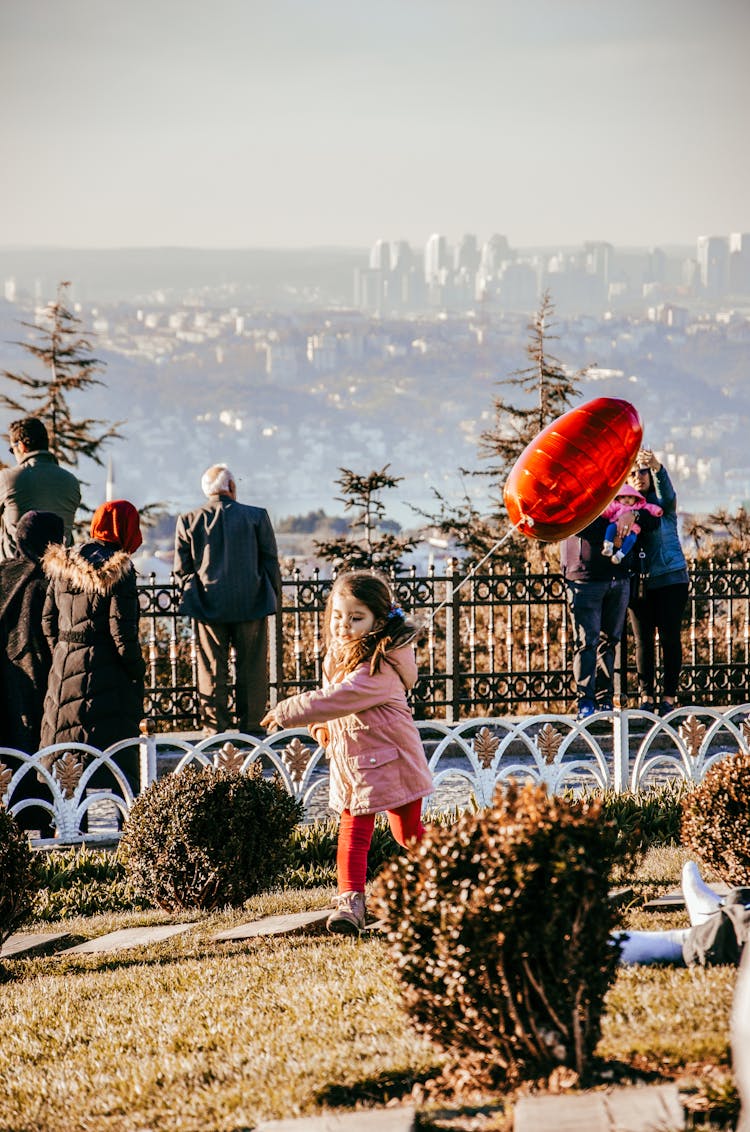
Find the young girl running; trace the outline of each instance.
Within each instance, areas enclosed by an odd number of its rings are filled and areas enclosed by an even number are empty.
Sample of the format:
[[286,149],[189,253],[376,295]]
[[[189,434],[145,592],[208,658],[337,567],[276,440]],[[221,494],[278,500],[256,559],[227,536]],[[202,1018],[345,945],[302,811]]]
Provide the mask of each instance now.
[[365,925],[365,885],[368,853],[377,812],[386,811],[394,838],[401,846],[422,838],[421,803],[433,791],[432,776],[405,695],[417,680],[417,667],[412,642],[416,628],[396,605],[386,582],[369,572],[357,571],[341,574],[333,585],[325,611],[326,656],[323,669],[326,683],[319,689],[294,696],[279,703],[261,722],[270,729],[308,725],[315,741],[328,748],[330,763],[330,806],[341,814],[337,849],[338,901],[327,923],[330,932],[356,935]]

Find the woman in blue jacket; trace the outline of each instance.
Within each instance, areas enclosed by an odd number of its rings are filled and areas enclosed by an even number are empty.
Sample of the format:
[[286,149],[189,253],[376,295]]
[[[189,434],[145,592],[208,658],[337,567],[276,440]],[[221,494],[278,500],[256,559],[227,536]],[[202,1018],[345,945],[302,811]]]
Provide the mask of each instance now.
[[655,529],[642,532],[641,544],[646,556],[645,590],[641,596],[633,589],[629,611],[629,617],[636,643],[636,663],[639,682],[640,710],[654,711],[656,706],[655,639],[658,630],[661,651],[663,674],[662,692],[658,711],[663,715],[675,708],[682,662],[681,624],[688,597],[688,575],[686,562],[680,543],[677,524],[676,494],[668,473],[651,450],[641,450],[628,481],[645,496],[648,502],[657,504],[664,510],[661,522]]

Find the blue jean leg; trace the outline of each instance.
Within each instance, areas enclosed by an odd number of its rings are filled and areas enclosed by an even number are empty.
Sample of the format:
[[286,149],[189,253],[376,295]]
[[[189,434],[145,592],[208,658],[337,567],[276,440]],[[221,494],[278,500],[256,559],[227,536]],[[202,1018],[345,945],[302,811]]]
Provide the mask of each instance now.
[[630,585],[628,577],[602,581],[580,582],[568,581],[567,586],[573,622],[575,644],[573,670],[578,699],[594,703],[598,699],[611,699],[613,692],[613,680],[616,648],[621,638],[629,599]]

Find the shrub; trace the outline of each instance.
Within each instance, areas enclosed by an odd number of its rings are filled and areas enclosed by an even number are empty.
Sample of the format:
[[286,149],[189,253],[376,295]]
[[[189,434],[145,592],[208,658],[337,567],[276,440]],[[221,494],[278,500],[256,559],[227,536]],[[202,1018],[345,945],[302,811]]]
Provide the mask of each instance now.
[[263,779],[260,764],[255,764],[247,774],[192,766],[156,781],[136,800],[124,830],[119,853],[137,893],[170,912],[191,908],[211,909],[227,905],[240,905],[249,897],[272,886],[289,861],[291,833],[300,818],[302,808],[277,781]]
[[[629,849],[644,851],[653,846],[673,846],[679,844],[682,813],[682,801],[690,788],[682,779],[653,785],[634,792],[592,789],[576,796],[588,799],[601,798],[605,819],[614,822],[625,846]],[[571,800],[577,797],[571,792],[566,792],[564,796]]]
[[28,838],[4,806],[0,804],[0,947],[30,914],[36,887],[33,870],[33,855],[28,842]]
[[715,870],[726,883],[735,886],[750,885],[750,754],[739,752],[725,757],[711,767],[700,784],[685,797],[682,806],[682,824],[681,835],[683,844],[707,866]]
[[544,787],[529,785],[498,790],[493,808],[476,814],[464,814],[451,828],[430,827],[415,853],[387,865],[376,882],[376,900],[388,925],[390,946],[410,1016],[419,1027],[479,1083],[493,1087],[547,1075],[560,1064],[573,1068],[582,1078],[599,1037],[603,999],[616,971],[618,951],[608,940],[618,915],[608,901],[609,873],[620,851],[614,825],[603,820],[601,800],[575,802],[547,795]]
[[35,874],[39,887],[32,910],[33,919],[49,921],[100,913],[136,910],[150,906],[150,902],[137,896],[131,883],[127,878],[124,866],[116,852],[84,846],[63,850],[51,850],[37,853],[35,859]]

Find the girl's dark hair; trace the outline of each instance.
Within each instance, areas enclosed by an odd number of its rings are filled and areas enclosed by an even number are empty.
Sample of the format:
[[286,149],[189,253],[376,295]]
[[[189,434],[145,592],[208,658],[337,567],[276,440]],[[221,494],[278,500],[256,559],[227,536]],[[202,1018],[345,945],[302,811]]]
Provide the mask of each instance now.
[[[340,574],[336,579],[330,592],[325,609],[324,620],[324,631],[327,648],[335,648],[335,661],[347,673],[352,671],[366,660],[370,659],[370,674],[378,672],[387,651],[397,648],[413,639],[417,631],[416,625],[395,602],[388,582],[381,576],[368,571],[358,570]],[[333,642],[330,630],[333,601],[338,594],[346,594],[367,607],[375,618],[375,625],[370,633],[346,646],[337,645]]]

